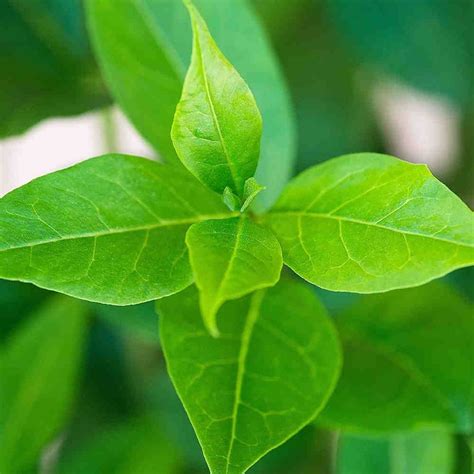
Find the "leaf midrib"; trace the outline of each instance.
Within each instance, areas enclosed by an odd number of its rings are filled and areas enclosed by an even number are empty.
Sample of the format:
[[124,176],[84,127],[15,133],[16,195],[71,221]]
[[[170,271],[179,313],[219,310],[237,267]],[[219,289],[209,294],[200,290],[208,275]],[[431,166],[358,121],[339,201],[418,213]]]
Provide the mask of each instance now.
[[440,241],[456,245],[470,248],[474,248],[474,244],[472,245],[467,243],[446,238],[439,237],[435,235],[425,234],[409,230],[395,228],[385,225],[381,225],[374,222],[366,221],[343,216],[339,216],[313,212],[293,211],[273,211],[268,214],[269,217],[276,215],[286,215],[300,217],[311,217],[320,218],[353,223],[363,225],[374,227],[402,234],[412,235],[416,236]]
[[160,228],[188,225],[212,219],[225,219],[239,215],[236,213],[230,213],[202,215],[191,218],[171,220],[164,220],[151,225],[146,225],[127,228],[118,228],[95,232],[86,232],[82,234],[76,234],[63,236],[54,238],[35,241],[28,243],[2,248],[0,248],[0,253],[6,251],[25,248],[52,243],[87,238],[91,238],[112,235],[154,230]]
[[229,442],[229,446],[226,458],[226,469],[225,473],[228,474],[230,465],[231,465],[230,461],[232,454],[234,443],[236,439],[236,432],[238,412],[241,401],[241,395],[249,346],[251,337],[260,312],[260,307],[266,290],[255,292],[251,297],[249,309],[241,337],[241,344],[238,357],[238,362],[236,384],[235,395],[232,412],[232,419],[231,434]]
[[196,46],[199,51],[198,55],[203,77],[203,81],[214,124],[218,133],[220,142],[226,159],[237,194],[241,196],[240,188],[236,174],[237,174],[232,161],[229,155],[224,139],[217,116],[214,106],[213,99],[212,99],[209,85],[203,58],[199,29],[200,29],[196,19],[193,19],[195,31]]

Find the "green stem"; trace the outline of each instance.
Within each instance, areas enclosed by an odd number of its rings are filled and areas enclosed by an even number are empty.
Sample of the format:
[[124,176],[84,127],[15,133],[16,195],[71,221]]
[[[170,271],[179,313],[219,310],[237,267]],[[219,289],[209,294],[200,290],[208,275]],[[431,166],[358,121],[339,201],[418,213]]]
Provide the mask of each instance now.
[[117,130],[112,107],[109,107],[102,110],[101,116],[102,120],[102,132],[103,142],[105,149],[107,153],[117,152],[118,150]]

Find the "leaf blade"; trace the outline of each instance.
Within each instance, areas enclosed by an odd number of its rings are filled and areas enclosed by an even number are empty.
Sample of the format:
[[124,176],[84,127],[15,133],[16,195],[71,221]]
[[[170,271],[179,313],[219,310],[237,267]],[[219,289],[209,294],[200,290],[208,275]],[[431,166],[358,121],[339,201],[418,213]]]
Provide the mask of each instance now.
[[226,217],[230,215],[218,196],[208,191],[186,171],[167,167],[145,159],[122,155],[106,155],[38,179],[12,192],[0,200],[0,275],[4,278],[26,281],[80,298],[102,303],[123,305],[140,303],[170,294],[189,285],[193,281],[184,239],[188,226],[202,219]]
[[221,194],[229,186],[239,197],[243,196],[245,181],[253,176],[257,168],[262,130],[262,120],[252,93],[242,78],[218,48],[198,11],[191,3],[187,2],[193,28],[193,50],[191,64],[185,79],[181,99],[177,106],[171,133],[174,146],[181,161],[194,175],[213,190]]
[[452,270],[472,264],[474,260],[473,214],[464,203],[434,178],[424,166],[412,165],[384,155],[370,154],[356,154],[336,158],[303,173],[290,184],[266,220],[279,238],[284,254],[285,263],[305,279],[321,287],[335,291],[348,291],[364,293],[377,292],[423,284]]
[[320,422],[356,433],[376,434],[392,431],[409,431],[431,426],[454,428],[463,432],[471,432],[474,421],[474,383],[472,379],[473,362],[471,357],[474,329],[472,305],[448,285],[441,282],[434,282],[423,287],[377,295],[366,295],[354,306],[335,319],[343,342],[346,360],[339,383],[331,399],[320,418]]
[[186,236],[186,241],[189,251],[191,264],[195,278],[196,284],[200,291],[200,303],[204,321],[211,334],[218,335],[216,316],[219,309],[225,301],[239,298],[256,290],[275,285],[279,280],[282,264],[281,249],[277,240],[269,230],[253,222],[247,217],[243,215],[239,217],[218,221],[212,220],[192,225]]
[[328,398],[336,382],[340,366],[337,336],[321,305],[310,290],[300,283],[285,281],[272,288],[255,293],[252,297],[230,302],[223,309],[226,315],[222,319],[222,336],[217,339],[210,337],[200,321],[197,291],[191,288],[180,294],[159,302],[158,307],[161,317],[160,332],[170,375],[199,439],[211,472],[234,474],[245,471],[270,450],[284,442],[315,417]]

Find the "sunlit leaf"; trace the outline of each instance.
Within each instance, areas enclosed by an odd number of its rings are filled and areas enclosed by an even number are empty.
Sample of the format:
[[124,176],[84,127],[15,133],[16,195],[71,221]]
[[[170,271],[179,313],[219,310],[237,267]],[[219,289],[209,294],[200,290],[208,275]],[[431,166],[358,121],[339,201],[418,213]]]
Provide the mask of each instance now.
[[468,207],[446,187],[432,176],[426,166],[410,164],[389,156],[367,153],[342,156],[308,169],[290,183],[269,215],[264,218],[271,226],[281,243],[285,263],[303,278],[325,289],[369,293],[419,285],[456,269],[474,264],[474,216]]
[[193,279],[184,238],[190,224],[210,218],[226,217],[230,215],[218,195],[209,191],[186,171],[165,166],[149,160],[123,155],[106,155],[40,178],[11,192],[0,200],[0,277],[31,282],[39,286],[97,302],[122,305],[139,303],[171,294],[188,286]]
[[337,336],[323,308],[310,289],[301,283],[285,281],[272,288],[254,293],[251,297],[227,303],[220,312],[220,338],[212,338],[203,325],[199,310],[198,295],[195,289],[191,288],[180,294],[161,301],[158,306],[161,319],[160,333],[170,375],[193,425],[212,473],[241,474],[270,450],[284,442],[314,418],[325,404],[335,385],[341,364]]

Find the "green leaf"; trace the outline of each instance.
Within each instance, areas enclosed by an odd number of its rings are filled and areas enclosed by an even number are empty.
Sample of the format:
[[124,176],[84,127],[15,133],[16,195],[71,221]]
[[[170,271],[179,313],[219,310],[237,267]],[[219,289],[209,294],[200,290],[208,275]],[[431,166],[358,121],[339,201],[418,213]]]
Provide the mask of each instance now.
[[179,457],[176,449],[164,435],[157,424],[157,420],[145,417],[137,420],[129,420],[94,436],[81,445],[59,463],[58,474],[92,474],[115,473],[120,474],[149,473],[170,474],[179,473]]
[[41,120],[53,116],[61,116],[82,113],[96,107],[106,105],[110,100],[96,65],[90,52],[84,22],[81,0],[69,0],[66,5],[62,0],[14,0],[0,2],[0,48],[2,52],[0,59],[0,138],[21,133]]
[[337,474],[452,474],[454,465],[454,445],[452,435],[446,432],[438,431],[426,431],[408,435],[396,435],[389,438],[363,438],[345,435],[340,439],[337,460]]
[[241,201],[239,197],[234,194],[230,187],[226,187],[223,192],[222,197],[223,201],[229,209],[229,210],[234,211],[238,211],[241,206]]
[[[170,132],[176,105],[179,101],[183,82],[191,54],[191,43],[192,33],[188,15],[181,1],[140,0],[114,2],[88,0],[86,4],[92,41],[105,76],[115,98],[136,127],[164,158],[170,160],[177,160],[170,136]],[[267,37],[247,0],[197,0],[196,4],[205,18],[211,32],[219,47],[249,85],[258,103],[265,125],[261,146],[261,155],[257,171],[257,179],[269,188],[260,203],[267,206],[273,202],[291,175],[295,154],[295,129],[291,105],[285,82]]]
[[181,99],[177,107],[171,133],[174,146],[181,161],[195,176],[214,191],[222,193],[227,186],[239,197],[243,196],[245,181],[255,174],[259,157],[262,128],[262,120],[252,93],[242,78],[218,48],[210,34],[206,24],[195,7],[190,2],[186,2],[190,13],[193,30],[193,52],[190,66],[185,79]]
[[323,308],[312,291],[303,284],[292,281],[283,281],[273,288],[260,291],[247,298],[227,303],[221,310],[221,337],[216,339],[207,333],[200,317],[197,291],[193,287],[178,295],[160,301],[158,307],[161,318],[160,334],[170,375],[193,425],[212,473],[241,474],[270,450],[283,443],[313,419],[325,404],[335,385],[341,365],[337,335]]
[[96,302],[123,305],[141,303],[171,294],[188,286],[193,280],[184,239],[189,225],[206,219],[232,217],[217,195],[209,191],[185,170],[158,164],[149,160],[123,155],[106,155],[40,178],[10,193],[0,200],[0,277],[31,282],[39,286]]
[[266,189],[266,187],[260,185],[254,177],[251,177],[245,182],[244,189],[243,199],[244,201],[240,210],[241,212],[245,212],[249,207],[259,193]]
[[474,389],[472,347],[474,336],[474,307],[449,286],[438,281],[423,287],[364,297],[336,320],[343,341],[345,362],[339,383],[330,401],[319,419],[321,423],[356,432],[381,432],[419,429],[432,425],[452,427],[464,432],[471,432],[474,425]]
[[243,215],[235,218],[222,220],[211,220],[192,225],[186,236],[186,243],[188,247],[196,284],[200,291],[200,305],[205,325],[214,336],[219,335],[216,323],[216,315],[219,309],[225,301],[239,298],[256,290],[275,285],[279,281],[282,264],[282,258],[280,244],[270,230],[253,222],[247,217]]
[[0,376],[2,383],[0,394],[0,471],[5,473],[22,472],[36,462],[41,450],[59,431],[66,420],[75,394],[81,359],[81,352],[86,330],[85,312],[87,307],[79,302],[61,296],[52,298],[27,323],[17,330],[0,350]]
[[314,167],[302,173],[290,183],[270,214],[265,217],[281,243],[285,263],[303,278],[325,289],[365,293],[378,292],[419,285],[441,276],[451,271],[474,263],[474,215],[463,202],[432,176],[426,166],[410,164],[389,156],[368,153],[343,156]]

